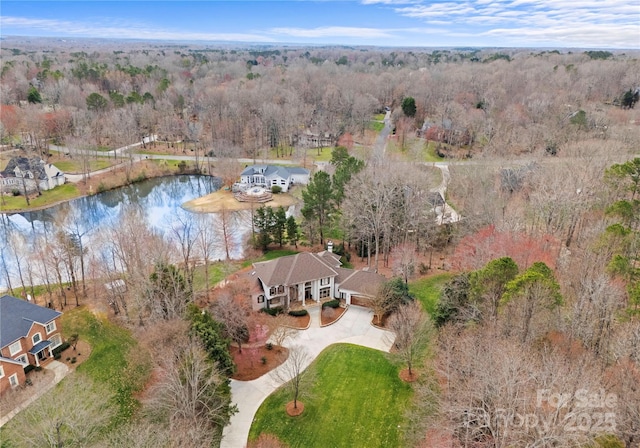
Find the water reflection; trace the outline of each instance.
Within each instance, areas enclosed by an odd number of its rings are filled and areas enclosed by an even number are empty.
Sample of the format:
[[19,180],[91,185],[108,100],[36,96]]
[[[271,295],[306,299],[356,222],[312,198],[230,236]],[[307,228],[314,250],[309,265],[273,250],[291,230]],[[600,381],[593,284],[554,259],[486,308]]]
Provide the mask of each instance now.
[[[32,243],[45,233],[51,234],[56,231],[56,223],[65,220],[72,223],[76,232],[88,236],[85,246],[95,251],[101,249],[92,244],[100,230],[117,223],[122,209],[130,205],[137,205],[143,210],[147,223],[162,233],[168,234],[179,214],[187,213],[180,206],[187,201],[214,192],[220,188],[220,179],[207,176],[188,176],[187,175],[152,179],[114,190],[80,198],[42,210],[0,216],[0,248],[2,252],[5,266],[0,267],[0,291],[7,287],[7,275],[16,279],[21,256],[20,251],[37,250]],[[242,257],[242,242],[248,230],[248,225],[241,225],[235,239],[232,258]],[[18,257],[14,254],[9,239],[11,234],[17,234],[24,243],[23,247],[18,247]],[[216,229],[220,227],[219,216],[212,214],[205,218],[210,220],[212,228]],[[224,254],[215,254],[215,258],[224,258]]]

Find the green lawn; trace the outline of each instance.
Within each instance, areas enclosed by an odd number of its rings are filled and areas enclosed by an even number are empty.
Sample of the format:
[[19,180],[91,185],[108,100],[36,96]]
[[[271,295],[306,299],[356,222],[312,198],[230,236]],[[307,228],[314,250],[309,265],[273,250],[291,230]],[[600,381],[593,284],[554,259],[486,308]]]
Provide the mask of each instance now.
[[384,126],[385,126],[383,122],[375,121],[371,121],[368,126],[369,128],[370,129],[377,132],[381,132],[384,128]]
[[440,295],[441,290],[445,283],[451,279],[454,275],[447,273],[443,273],[437,275],[417,280],[409,283],[409,292],[421,302],[423,309],[433,317],[438,299]]
[[[242,266],[239,262],[229,261],[222,262],[215,262],[210,264],[209,269],[209,280],[210,288],[214,286],[226,277],[241,268]],[[199,266],[195,268],[194,277],[194,291],[203,291],[205,288],[205,273],[204,266]]]
[[300,417],[288,417],[284,407],[292,398],[285,389],[280,389],[267,398],[256,414],[250,432],[249,439],[254,440],[263,432],[272,433],[292,448],[333,447],[377,447],[392,448],[404,446],[403,435],[407,425],[405,411],[409,405],[413,393],[411,386],[401,381],[398,376],[398,367],[389,361],[383,352],[349,344],[336,344],[323,351],[310,367],[316,379],[308,397],[303,399],[305,410]]
[[30,200],[30,205],[28,207],[24,196],[5,196],[3,199],[4,202],[0,202],[0,210],[13,210],[33,208],[49,205],[61,201],[65,201],[73,198],[79,196],[78,188],[73,184],[65,184],[48,191],[43,191],[41,196],[39,196]]
[[[83,171],[82,162],[79,160],[62,160],[64,161],[59,161],[54,164],[57,168],[64,172],[71,173],[80,173]],[[91,172],[94,171],[106,168],[115,164],[115,162],[109,159],[99,158],[101,159],[94,159],[89,162]]]
[[81,307],[65,312],[62,317],[62,330],[66,339],[73,333],[79,334],[79,338],[89,343],[92,351],[88,360],[78,366],[78,371],[85,373],[97,382],[109,385],[114,391],[117,404],[119,408],[115,424],[129,420],[140,404],[133,395],[142,389],[150,373],[151,367],[150,361],[143,352],[136,349],[137,344],[129,331],[102,318],[96,316],[87,309]]

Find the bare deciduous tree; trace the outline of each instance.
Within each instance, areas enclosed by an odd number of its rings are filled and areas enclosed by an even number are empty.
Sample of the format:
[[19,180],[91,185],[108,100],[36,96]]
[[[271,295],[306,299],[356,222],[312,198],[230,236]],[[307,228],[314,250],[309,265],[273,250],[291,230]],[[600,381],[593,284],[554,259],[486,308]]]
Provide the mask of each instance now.
[[305,348],[301,346],[294,346],[289,348],[289,356],[285,362],[270,373],[278,384],[282,384],[291,392],[293,404],[294,409],[298,409],[298,400],[301,390],[311,377],[307,368],[311,361],[311,358]]
[[429,337],[433,331],[433,327],[429,318],[424,312],[420,303],[415,301],[408,304],[400,306],[391,316],[388,323],[388,328],[395,333],[395,339],[393,343],[398,355],[407,365],[409,377],[413,377],[413,370],[414,362],[418,359],[420,354],[424,349]]

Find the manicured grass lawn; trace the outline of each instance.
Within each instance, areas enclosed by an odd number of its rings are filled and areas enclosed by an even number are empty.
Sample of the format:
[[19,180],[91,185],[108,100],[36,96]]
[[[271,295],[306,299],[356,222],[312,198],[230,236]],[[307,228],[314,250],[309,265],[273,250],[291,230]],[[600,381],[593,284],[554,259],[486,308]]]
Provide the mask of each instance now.
[[310,367],[315,379],[308,398],[302,398],[306,410],[300,417],[288,417],[284,407],[291,399],[291,394],[281,388],[266,399],[258,411],[251,428],[249,439],[254,440],[263,432],[272,433],[292,448],[299,447],[309,448],[318,447],[376,447],[393,448],[405,446],[402,435],[406,424],[405,410],[408,406],[413,392],[410,385],[402,382],[398,376],[398,367],[389,361],[383,352],[349,344],[336,344],[323,351]]
[[423,309],[433,317],[435,312],[436,305],[440,295],[441,290],[445,283],[451,279],[454,275],[447,273],[443,273],[437,275],[417,280],[409,283],[409,292],[413,295],[421,302]]
[[79,196],[79,192],[75,184],[65,184],[48,191],[43,191],[41,196],[39,196],[30,200],[30,206],[27,206],[24,196],[4,196],[4,204],[0,203],[0,208],[3,210],[12,210],[33,208],[47,205],[62,201],[68,200],[73,198]]
[[[64,172],[71,173],[80,173],[83,171],[82,162],[78,160],[64,160],[55,162],[55,166],[59,169]],[[106,168],[114,164],[116,162],[106,159],[102,158],[100,159],[94,159],[89,162],[90,170],[94,171]]]
[[428,141],[424,146],[423,152],[424,162],[437,162],[446,160],[445,158],[441,157],[436,154],[435,149],[437,144],[432,141]]
[[379,121],[383,121],[386,115],[385,113],[381,113],[379,114],[375,114],[373,118],[373,120]]
[[[209,282],[211,288],[221,281],[227,276],[240,269],[242,266],[239,262],[230,261],[226,262],[215,262],[210,264],[209,269]],[[195,291],[202,291],[205,287],[205,275],[204,266],[199,266],[195,268],[194,277],[194,287]]]
[[62,329],[65,339],[76,332],[80,339],[86,341],[90,344],[92,352],[88,360],[78,366],[78,371],[88,375],[97,382],[109,385],[114,390],[116,403],[119,407],[114,425],[129,420],[140,404],[133,395],[142,389],[150,373],[151,367],[150,360],[145,356],[145,352],[137,349],[137,344],[128,330],[109,322],[106,318],[98,317],[85,308],[80,307],[65,312],[62,317]]

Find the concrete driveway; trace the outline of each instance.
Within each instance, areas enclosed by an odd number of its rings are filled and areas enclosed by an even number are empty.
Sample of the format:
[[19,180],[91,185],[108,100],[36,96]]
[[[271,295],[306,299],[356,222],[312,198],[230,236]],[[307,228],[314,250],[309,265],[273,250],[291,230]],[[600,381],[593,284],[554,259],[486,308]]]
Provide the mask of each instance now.
[[[395,337],[393,333],[373,327],[370,323],[373,317],[373,313],[370,309],[352,305],[348,308],[339,321],[327,327],[320,328],[320,306],[308,307],[311,318],[310,329],[298,331],[292,338],[288,338],[283,344],[287,347],[302,345],[309,354],[309,364],[327,347],[335,343],[350,343],[388,352]],[[232,401],[238,408],[238,412],[231,419],[229,424],[224,428],[221,448],[240,448],[246,446],[249,432],[254,416],[262,402],[275,390],[281,385],[270,373],[251,381],[241,381],[231,380]]]

